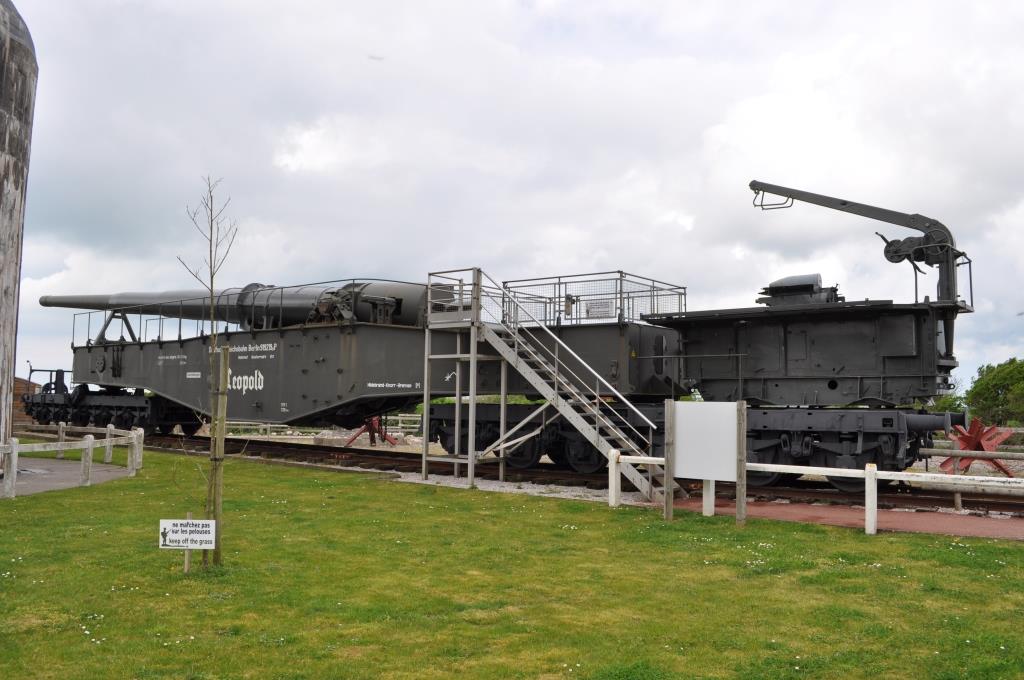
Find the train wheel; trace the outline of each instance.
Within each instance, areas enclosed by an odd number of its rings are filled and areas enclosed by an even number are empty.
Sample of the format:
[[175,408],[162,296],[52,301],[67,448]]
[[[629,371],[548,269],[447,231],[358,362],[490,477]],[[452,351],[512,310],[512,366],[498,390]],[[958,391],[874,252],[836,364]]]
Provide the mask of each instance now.
[[534,440],[527,440],[510,452],[506,452],[506,464],[510,467],[516,469],[524,469],[532,467],[537,464],[540,459],[541,454],[539,444]]
[[567,443],[565,451],[568,464],[571,469],[582,474],[590,474],[595,473],[607,466],[607,460],[601,452],[588,442],[581,440],[572,440]]
[[[782,478],[782,472],[748,472],[746,475],[746,485],[751,486],[773,486],[779,482]],[[746,462],[751,463],[778,463],[779,454],[773,453],[770,455],[758,454],[754,454],[753,458],[750,456],[746,457]]]
[[145,436],[153,435],[156,431],[156,426],[149,423],[148,422],[145,416],[139,415],[134,418],[133,426],[142,429]]
[[863,479],[847,477],[827,476],[826,478],[830,485],[840,491],[847,493],[863,493],[865,489],[865,483]]
[[[790,442],[788,434],[781,434],[779,444],[759,451],[748,451],[747,460],[752,463],[781,464],[792,464],[792,460],[789,454]],[[764,487],[776,485],[787,476],[783,473],[756,472],[752,471],[747,473],[747,485],[753,487]]]
[[191,437],[195,435],[201,427],[201,423],[197,422],[191,422],[187,423],[182,423],[180,424],[183,434],[187,437]]
[[546,454],[555,466],[561,469],[570,469],[566,452],[567,444],[565,440],[560,437],[552,437],[545,443],[540,446],[544,454]]
[[447,428],[443,428],[440,433],[440,443],[443,449],[450,455],[454,454],[455,446],[455,439],[453,431]]

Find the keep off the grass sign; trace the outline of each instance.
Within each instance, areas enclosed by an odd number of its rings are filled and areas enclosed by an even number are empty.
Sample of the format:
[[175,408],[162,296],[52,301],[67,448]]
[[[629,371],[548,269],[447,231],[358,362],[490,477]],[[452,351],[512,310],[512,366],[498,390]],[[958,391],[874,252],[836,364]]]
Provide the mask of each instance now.
[[161,519],[159,523],[159,547],[169,549],[209,550],[215,549],[216,529],[216,524],[215,520],[167,519]]

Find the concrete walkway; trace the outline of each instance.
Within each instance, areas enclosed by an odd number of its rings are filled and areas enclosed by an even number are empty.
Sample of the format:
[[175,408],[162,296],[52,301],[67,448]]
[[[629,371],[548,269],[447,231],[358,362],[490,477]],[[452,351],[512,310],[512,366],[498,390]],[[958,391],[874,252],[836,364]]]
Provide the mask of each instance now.
[[[30,495],[47,491],[79,487],[81,474],[81,462],[76,460],[25,457],[19,457],[18,464],[19,469],[16,487],[16,496]],[[128,472],[125,467],[94,462],[92,466],[91,479],[92,485],[128,476]]]

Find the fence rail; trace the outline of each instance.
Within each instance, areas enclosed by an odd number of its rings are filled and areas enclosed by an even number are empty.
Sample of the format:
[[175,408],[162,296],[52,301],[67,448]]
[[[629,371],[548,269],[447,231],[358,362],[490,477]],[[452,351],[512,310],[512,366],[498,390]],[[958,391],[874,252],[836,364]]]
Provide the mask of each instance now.
[[[861,478],[865,480],[865,533],[871,535],[877,534],[877,481],[882,480],[902,481],[944,485],[956,492],[983,492],[1014,496],[1024,496],[1024,479],[961,475],[950,475],[920,472],[878,471],[875,464],[867,464],[863,470],[842,468],[812,467],[759,463],[746,463],[744,468],[748,471],[821,475],[832,477]],[[745,493],[742,498],[736,497],[737,506],[746,506]],[[965,458],[977,452],[962,451]]]
[[[105,448],[103,462],[109,464],[112,460],[112,450],[115,445],[130,445],[127,461],[128,476],[135,476],[143,466],[143,455],[144,433],[142,429],[120,430],[109,425],[105,428],[68,426],[65,422],[54,425],[30,425],[19,429],[19,433],[37,438],[53,438],[57,441],[32,444],[21,444],[18,438],[12,438],[9,444],[0,446],[4,476],[2,494],[3,498],[15,498],[19,456],[24,453],[56,452],[58,458],[62,458],[65,451],[82,450],[80,486],[90,486],[94,448],[101,442]],[[82,439],[68,441],[65,437],[69,435],[82,434]],[[106,435],[102,440],[96,440],[95,434]]]
[[[867,464],[864,469],[817,467],[747,462],[745,448],[739,447],[737,454],[737,479],[745,480],[747,472],[761,472],[865,479],[865,534],[876,535],[878,513],[877,490],[878,481],[885,480],[932,484],[947,487],[954,492],[956,509],[960,510],[960,493],[990,493],[1012,496],[1024,496],[1024,478],[1009,478],[971,475],[897,471],[878,471],[876,464]],[[609,454],[608,481],[608,502],[610,507],[618,507],[621,502],[621,464],[661,466],[668,477],[674,469],[672,446],[666,444],[666,458],[621,455],[619,451],[613,449]],[[951,451],[935,449],[922,449],[922,454],[958,458],[1000,459],[1023,460],[1024,455],[1006,452]],[[703,514],[711,517],[714,513],[714,480],[704,480]],[[738,521],[746,516],[746,485],[737,483],[736,516]],[[672,517],[671,494],[665,493],[664,517],[667,521]]]

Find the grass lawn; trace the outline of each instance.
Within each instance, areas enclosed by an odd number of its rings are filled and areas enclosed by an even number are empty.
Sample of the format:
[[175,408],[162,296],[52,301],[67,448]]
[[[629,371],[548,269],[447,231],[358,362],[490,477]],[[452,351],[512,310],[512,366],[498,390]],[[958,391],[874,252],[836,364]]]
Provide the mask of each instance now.
[[224,569],[181,574],[182,552],[158,549],[157,520],[202,512],[205,460],[148,452],[138,478],[0,502],[0,678],[613,678],[736,677],[1007,678],[1024,676],[1024,545],[1012,542],[916,535],[864,536],[860,531],[753,520],[740,531],[730,518],[682,514],[668,525],[652,510],[395,483],[369,476],[227,462]]

